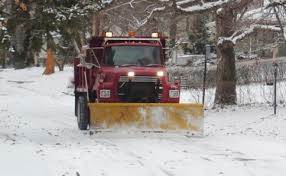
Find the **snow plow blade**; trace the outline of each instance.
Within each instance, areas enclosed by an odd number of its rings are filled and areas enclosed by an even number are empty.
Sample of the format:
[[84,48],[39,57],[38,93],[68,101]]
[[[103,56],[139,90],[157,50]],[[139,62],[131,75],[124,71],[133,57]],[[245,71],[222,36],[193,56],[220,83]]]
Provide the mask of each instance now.
[[96,129],[96,131],[121,131],[132,130],[144,132],[182,132],[197,135],[195,134],[202,135],[203,133],[203,105],[197,104],[186,104],[164,103],[93,103],[89,104],[90,114],[90,125],[91,129]]

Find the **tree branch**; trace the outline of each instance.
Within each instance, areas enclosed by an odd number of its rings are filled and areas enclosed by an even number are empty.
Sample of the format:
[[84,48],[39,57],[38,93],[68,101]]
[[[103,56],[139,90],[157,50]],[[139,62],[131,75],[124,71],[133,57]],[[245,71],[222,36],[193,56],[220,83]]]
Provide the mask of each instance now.
[[236,31],[232,36],[228,37],[220,37],[218,40],[218,46],[220,46],[224,44],[226,42],[230,43],[234,45],[236,45],[237,42],[241,40],[255,32],[260,31],[268,31],[281,32],[281,29],[279,27],[266,25],[253,25],[248,28],[248,29],[241,31]]

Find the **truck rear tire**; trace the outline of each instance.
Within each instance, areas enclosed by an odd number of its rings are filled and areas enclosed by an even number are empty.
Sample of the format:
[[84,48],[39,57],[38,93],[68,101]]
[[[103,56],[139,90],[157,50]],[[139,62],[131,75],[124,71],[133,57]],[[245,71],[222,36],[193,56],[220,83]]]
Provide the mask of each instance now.
[[89,114],[90,116],[89,109],[87,104],[87,100],[85,96],[79,96],[77,100],[77,118],[78,128],[81,130],[87,130],[89,125]]

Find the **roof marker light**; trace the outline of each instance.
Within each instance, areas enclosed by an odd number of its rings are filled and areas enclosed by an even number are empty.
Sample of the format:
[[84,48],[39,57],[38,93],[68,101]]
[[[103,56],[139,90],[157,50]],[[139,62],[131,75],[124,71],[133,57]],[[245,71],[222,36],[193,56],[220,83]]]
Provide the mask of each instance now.
[[136,35],[137,34],[133,31],[129,31],[131,32],[128,32],[128,36],[131,37],[135,37]]
[[159,33],[152,33],[151,36],[153,38],[158,38],[159,37]]
[[105,36],[108,37],[112,37],[113,35],[113,33],[111,32],[106,32]]

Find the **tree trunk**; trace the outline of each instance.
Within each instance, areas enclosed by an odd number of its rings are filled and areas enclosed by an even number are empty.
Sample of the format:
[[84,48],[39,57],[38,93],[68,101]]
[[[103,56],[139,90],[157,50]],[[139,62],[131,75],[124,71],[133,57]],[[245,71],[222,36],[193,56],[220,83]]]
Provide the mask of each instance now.
[[170,43],[171,47],[174,47],[176,44],[177,28],[177,21],[176,19],[177,15],[176,11],[177,5],[176,7],[176,2],[177,1],[173,0],[173,5],[172,5],[174,10],[171,15],[170,22],[170,33],[169,31],[170,39]]
[[5,51],[3,50],[4,51],[0,52],[0,57],[2,68],[5,69],[6,67],[6,58],[7,56]]
[[[228,41],[224,41],[218,46],[217,46],[219,62],[217,68],[217,80],[216,87],[215,104],[220,105],[231,105],[236,104],[237,97],[236,96],[236,73],[235,60],[234,45]],[[230,37],[233,33],[233,28],[234,24],[233,23],[235,16],[232,10],[228,9],[224,9],[216,18],[217,33],[217,37]]]
[[190,29],[190,18],[188,17],[186,17],[185,21],[186,19],[186,32],[189,33]]
[[3,69],[7,68],[6,67],[6,62],[4,58],[2,60],[2,64],[1,64]]
[[49,75],[54,73],[55,71],[55,60],[53,52],[51,48],[48,48],[47,51],[47,57],[45,63],[45,70],[43,74],[45,75]]
[[99,36],[100,34],[100,28],[101,24],[100,17],[100,12],[95,12],[97,13],[93,13],[92,22],[92,36]]
[[39,52],[34,52],[33,55],[34,55],[33,58],[34,62],[34,66],[39,67],[40,65],[38,61],[39,59]]
[[50,32],[45,33],[47,34],[47,57],[45,63],[45,70],[43,74],[45,75],[49,75],[54,73],[55,71],[55,62],[56,62],[55,60],[54,51],[56,51],[56,45],[51,34],[50,33]]
[[65,61],[65,59],[61,60],[56,60],[56,63],[58,67],[59,71],[64,71]]

